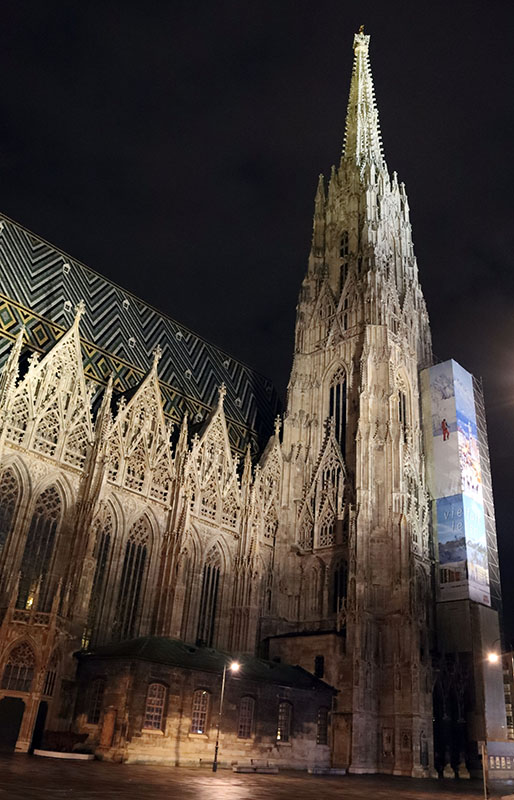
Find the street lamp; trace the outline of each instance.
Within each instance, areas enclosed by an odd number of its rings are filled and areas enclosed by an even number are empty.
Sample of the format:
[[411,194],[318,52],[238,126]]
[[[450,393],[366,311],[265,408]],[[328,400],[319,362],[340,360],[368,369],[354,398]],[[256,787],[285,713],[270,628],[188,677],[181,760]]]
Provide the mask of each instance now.
[[[221,692],[218,716],[217,728],[214,757],[212,771],[215,772],[217,771],[218,760],[219,740],[222,717],[223,705],[225,688],[227,664],[225,663],[223,667]],[[237,661],[233,661],[227,666],[232,673],[236,673],[240,669],[240,665]]]
[[487,657],[488,662],[492,664],[497,664],[500,660],[500,655],[497,651],[493,649],[497,643],[501,642],[500,638],[496,638],[492,643],[490,652],[488,652]]

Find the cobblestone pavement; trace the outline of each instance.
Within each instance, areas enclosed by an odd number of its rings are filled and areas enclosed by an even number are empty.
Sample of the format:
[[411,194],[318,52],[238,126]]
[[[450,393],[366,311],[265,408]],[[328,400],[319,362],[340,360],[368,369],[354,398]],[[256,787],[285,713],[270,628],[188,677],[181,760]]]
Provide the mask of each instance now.
[[[122,765],[97,762],[73,762],[18,755],[0,757],[0,800],[58,800],[69,798],[76,800],[118,800],[169,800],[194,798],[198,800],[319,800],[397,800],[427,800],[432,797],[448,800],[467,800],[483,798],[481,781],[450,781],[418,780],[385,776],[311,776],[305,773],[282,773],[278,775],[237,775],[225,770],[213,774],[206,769],[197,770],[159,766]],[[514,795],[514,786],[494,786],[492,796]]]

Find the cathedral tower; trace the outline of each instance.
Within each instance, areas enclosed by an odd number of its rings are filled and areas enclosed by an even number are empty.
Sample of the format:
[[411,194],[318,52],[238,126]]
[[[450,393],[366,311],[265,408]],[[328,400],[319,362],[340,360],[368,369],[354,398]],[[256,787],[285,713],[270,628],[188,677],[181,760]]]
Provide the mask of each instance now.
[[338,168],[333,168],[327,188],[321,175],[316,194],[312,246],[297,308],[294,361],[289,384],[283,437],[284,473],[282,492],[283,515],[277,535],[273,601],[262,629],[270,644],[270,654],[314,670],[340,690],[333,718],[334,766],[346,766],[353,772],[388,772],[407,775],[428,775],[432,758],[432,679],[430,661],[431,632],[433,627],[429,525],[420,421],[419,370],[431,363],[431,342],[427,311],[419,283],[404,185],[386,168],[368,54],[369,38],[362,30],[354,38],[354,59],[342,157]]

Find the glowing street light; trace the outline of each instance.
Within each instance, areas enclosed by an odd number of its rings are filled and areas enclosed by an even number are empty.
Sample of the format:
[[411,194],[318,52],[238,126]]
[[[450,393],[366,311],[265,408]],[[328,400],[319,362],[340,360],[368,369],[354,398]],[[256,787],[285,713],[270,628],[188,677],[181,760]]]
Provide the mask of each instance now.
[[497,664],[500,660],[500,654],[494,649],[496,644],[499,643],[501,647],[501,641],[499,637],[492,642],[491,649],[487,654],[487,661],[492,664]]
[[[212,770],[213,772],[217,771],[218,760],[219,740],[222,717],[223,705],[225,688],[227,665],[226,662],[223,667],[221,692],[218,716],[217,729],[215,747],[215,751]],[[241,665],[236,661],[232,661],[228,666],[229,669],[233,674],[239,671]]]

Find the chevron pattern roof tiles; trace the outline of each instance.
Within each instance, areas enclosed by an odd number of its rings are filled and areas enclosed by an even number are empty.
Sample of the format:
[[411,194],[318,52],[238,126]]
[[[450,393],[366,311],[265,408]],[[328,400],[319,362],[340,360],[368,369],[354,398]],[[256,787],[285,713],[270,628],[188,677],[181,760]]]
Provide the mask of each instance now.
[[25,324],[30,346],[42,352],[48,351],[72,322],[75,307],[81,299],[85,302],[86,310],[81,323],[85,375],[103,385],[114,372],[116,391],[125,391],[137,384],[150,367],[153,351],[158,344],[162,349],[159,371],[166,415],[178,421],[187,410],[193,420],[199,422],[216,402],[218,386],[223,382],[227,388],[225,406],[232,447],[241,452],[249,440],[254,450],[262,448],[273,429],[273,421],[280,408],[277,394],[270,381],[170,318],[28,231],[5,216],[0,216],[0,365],[4,362],[11,343],[21,324]]

